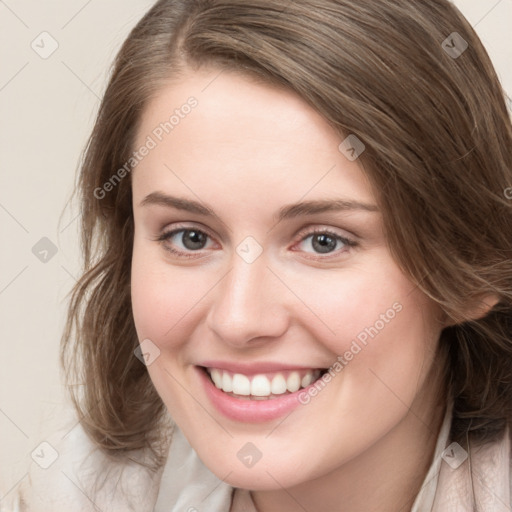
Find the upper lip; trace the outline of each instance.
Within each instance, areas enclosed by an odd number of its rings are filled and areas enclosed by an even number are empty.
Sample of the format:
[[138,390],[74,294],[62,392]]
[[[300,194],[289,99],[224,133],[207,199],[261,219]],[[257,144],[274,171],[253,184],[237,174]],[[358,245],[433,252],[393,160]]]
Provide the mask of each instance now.
[[290,370],[305,370],[326,369],[321,367],[299,365],[285,364],[278,362],[265,361],[249,363],[222,361],[205,361],[197,365],[203,367],[220,369],[232,372],[233,373],[239,373],[247,375],[251,375],[276,372]]

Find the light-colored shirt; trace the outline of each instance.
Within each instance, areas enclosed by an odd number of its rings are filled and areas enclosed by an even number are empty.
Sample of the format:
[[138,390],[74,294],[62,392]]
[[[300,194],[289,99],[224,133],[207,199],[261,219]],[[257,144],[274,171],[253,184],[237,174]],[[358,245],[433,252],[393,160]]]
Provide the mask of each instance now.
[[[65,427],[55,432],[46,440],[59,454],[49,467],[43,467],[33,462],[20,484],[7,491],[1,490],[0,512],[98,512],[247,512],[256,512],[249,491],[236,489],[213,474],[201,461],[181,431],[175,426],[168,449],[166,463],[157,472],[153,472],[134,462],[121,462],[108,457],[95,446],[74,416]],[[431,465],[410,512],[512,512],[510,428],[506,430],[501,438],[494,442],[481,445],[471,444],[468,454],[459,446],[449,442],[452,409],[448,406],[438,437]],[[144,458],[145,452],[132,453],[134,458]]]
[[[438,436],[432,463],[423,482],[421,489],[412,507],[411,512],[421,512],[430,511],[433,505],[436,492],[437,477],[444,459],[442,458],[448,439],[451,423],[451,407],[448,407]],[[249,491],[241,489],[234,489],[232,502],[228,512],[257,512]],[[452,454],[449,453],[444,456]]]

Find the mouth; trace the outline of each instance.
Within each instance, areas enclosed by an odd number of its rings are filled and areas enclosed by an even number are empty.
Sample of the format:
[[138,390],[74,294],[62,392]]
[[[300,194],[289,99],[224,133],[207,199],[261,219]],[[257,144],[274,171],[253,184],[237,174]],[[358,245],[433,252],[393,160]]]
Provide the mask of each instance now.
[[323,376],[327,371],[327,369],[312,369],[286,370],[248,375],[241,373],[236,373],[223,369],[211,367],[199,367],[207,376],[212,384],[219,390],[231,397],[242,400],[261,401],[278,399],[297,392],[313,384]]

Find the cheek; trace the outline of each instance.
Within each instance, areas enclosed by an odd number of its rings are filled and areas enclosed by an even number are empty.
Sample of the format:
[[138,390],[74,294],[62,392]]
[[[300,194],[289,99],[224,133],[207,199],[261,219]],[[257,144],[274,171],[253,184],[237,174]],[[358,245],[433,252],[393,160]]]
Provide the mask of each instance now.
[[324,347],[333,354],[332,374],[340,377],[345,382],[338,401],[353,412],[360,411],[360,398],[372,402],[375,409],[396,399],[390,388],[406,402],[411,402],[433,359],[441,330],[439,308],[415,286],[410,281],[389,258],[383,256],[375,259],[375,265],[369,265],[359,271],[354,271],[327,276],[317,275],[315,279],[309,279],[306,287],[298,278],[294,284],[307,300],[308,307],[317,314],[318,318],[308,315],[304,325]]
[[384,256],[376,259],[375,265],[366,265],[364,269],[353,269],[349,271],[317,272],[306,280],[303,275],[289,276],[291,286],[313,314],[306,314],[302,319],[304,326],[315,333],[315,338],[327,347],[333,353],[340,355],[350,350],[354,352],[369,345],[372,340],[385,338],[387,333],[393,339],[407,316],[413,318],[422,312],[423,304],[417,304],[418,298],[411,293],[415,288],[392,262],[388,262]]
[[196,283],[202,283],[201,279],[193,278],[183,269],[174,269],[159,257],[148,251],[139,251],[135,249],[133,254],[131,280],[132,310],[139,342],[149,339],[160,351],[147,368],[154,386],[175,420],[186,419],[190,406],[189,396],[183,393],[182,385],[183,377],[176,378],[175,368],[182,366],[187,357],[185,347],[194,325],[200,300],[206,291]]
[[214,282],[207,271],[202,272],[198,268],[174,267],[166,263],[162,257],[149,251],[139,251],[135,248],[132,261],[131,290],[132,305],[134,320],[139,340],[149,338],[162,350],[175,350],[181,347],[189,332],[204,314],[202,310],[202,300]]
[[179,303],[176,297],[183,294],[175,280],[170,278],[169,274],[162,262],[158,260],[152,252],[145,247],[143,241],[139,241],[136,235],[133,253],[131,275],[131,294],[133,315],[139,341],[148,338],[160,346],[164,333],[172,327],[173,318],[168,313],[175,311]]

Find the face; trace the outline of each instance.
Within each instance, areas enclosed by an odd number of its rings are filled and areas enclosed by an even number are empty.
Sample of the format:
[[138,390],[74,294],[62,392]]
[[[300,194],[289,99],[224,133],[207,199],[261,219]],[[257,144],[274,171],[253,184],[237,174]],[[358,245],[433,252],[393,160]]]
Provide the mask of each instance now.
[[292,92],[260,84],[235,73],[204,70],[191,72],[159,92],[144,111],[135,148],[148,147],[132,174],[135,229],[132,270],[133,313],[138,337],[148,355],[148,372],[171,415],[205,464],[219,477],[236,486],[254,489],[289,487],[324,476],[363,455],[400,424],[419,400],[425,400],[425,380],[435,361],[433,356],[440,333],[439,310],[401,271],[389,253],[376,196],[357,159],[351,161],[339,147],[343,139],[316,112]]

